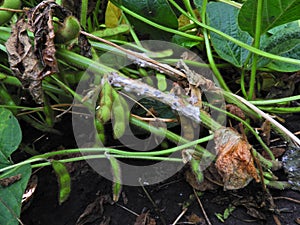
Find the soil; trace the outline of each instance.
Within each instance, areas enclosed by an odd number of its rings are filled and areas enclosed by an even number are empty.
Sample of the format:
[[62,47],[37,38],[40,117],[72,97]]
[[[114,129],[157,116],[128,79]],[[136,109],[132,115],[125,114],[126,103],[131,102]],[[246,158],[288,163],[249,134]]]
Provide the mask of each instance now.
[[[144,187],[153,200],[155,207],[151,202],[145,191],[142,187],[123,186],[123,194],[117,204],[110,204],[109,198],[112,194],[112,183],[101,176],[90,168],[85,162],[73,164],[72,181],[72,190],[69,199],[61,205],[58,204],[58,187],[56,177],[50,167],[44,168],[35,173],[38,177],[38,185],[34,197],[29,206],[21,215],[21,221],[26,225],[75,225],[77,220],[84,212],[89,204],[94,203],[95,208],[90,208],[90,212],[86,214],[80,225],[148,225],[142,222],[136,223],[137,216],[129,210],[137,214],[148,213],[142,215],[148,215],[156,221],[148,224],[171,225],[182,212],[183,204],[189,203],[187,211],[177,224],[207,224],[203,212],[194,196],[193,188],[185,181],[183,170],[179,172],[164,182],[154,185]],[[224,191],[220,189],[213,191],[205,191],[200,198],[204,209],[212,225],[224,224],[233,225],[255,225],[260,224],[271,225],[275,224],[274,215],[278,218],[282,225],[292,225],[299,224],[300,216],[300,204],[283,198],[284,197],[300,200],[300,192],[289,190],[280,191],[271,189],[271,195],[282,199],[275,199],[276,208],[271,210],[267,196],[262,190],[261,185],[251,182],[246,188],[236,191]],[[62,145],[66,148],[74,147],[74,141],[71,132],[71,125],[64,125],[59,128],[64,135],[49,135],[37,140],[35,144],[36,149],[41,149],[45,152]],[[222,213],[231,204],[239,205],[223,223],[216,217],[216,213]],[[300,130],[294,120],[300,120],[300,116],[298,115],[289,120],[287,127],[295,131]],[[28,134],[24,133],[24,140],[31,142],[41,135],[38,131]],[[283,172],[277,174],[284,178]]]

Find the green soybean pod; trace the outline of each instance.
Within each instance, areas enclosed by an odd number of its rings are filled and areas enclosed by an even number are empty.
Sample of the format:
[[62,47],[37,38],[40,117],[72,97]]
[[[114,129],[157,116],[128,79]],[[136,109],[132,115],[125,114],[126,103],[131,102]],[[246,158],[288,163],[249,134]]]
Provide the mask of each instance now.
[[113,192],[113,201],[116,202],[118,201],[122,188],[121,181],[121,171],[120,166],[116,158],[111,155],[107,154],[107,157],[110,162],[112,170],[113,178],[113,184],[112,188]]
[[[21,5],[21,0],[2,0],[0,3],[2,2],[2,4],[0,6],[1,8],[16,9],[20,9]],[[1,25],[9,21],[13,15],[14,14],[13,12],[1,10],[0,13],[0,25]]]
[[157,86],[160,91],[165,91],[167,88],[167,84],[166,80],[165,75],[164,75],[160,73],[156,73],[157,85]]
[[104,126],[102,122],[103,121],[101,121],[96,118],[94,121],[94,122],[96,129],[97,133],[100,133],[104,131]]
[[120,100],[115,100],[112,109],[113,119],[114,117],[113,124],[113,129],[114,137],[115,139],[119,139],[120,137],[124,135],[126,126],[125,115],[124,110],[120,102]]
[[57,177],[58,182],[59,186],[59,204],[61,204],[67,200],[71,191],[71,179],[68,171],[64,164],[58,161],[54,160],[52,160],[51,163]]
[[100,95],[100,101],[99,105],[101,106],[103,105],[107,105],[109,109],[110,107],[111,109],[112,103],[112,93],[113,89],[109,83],[107,82],[105,82],[102,87],[102,89]]
[[[58,43],[66,43],[78,37],[79,34],[81,29],[79,21],[73,16],[69,16],[64,19],[64,21],[63,26],[57,29],[56,28],[55,37],[55,42]],[[56,24],[55,27],[57,27]]]
[[100,106],[100,107],[96,112],[96,118],[102,122],[105,123],[109,121],[111,117],[111,109],[106,105],[102,105],[104,106]]
[[200,160],[195,160],[197,159],[192,158],[190,162],[191,169],[192,171],[196,177],[198,182],[201,183],[203,181],[204,177],[202,171],[200,169]]
[[102,142],[100,143],[105,143],[105,131],[104,124],[101,122],[103,121],[101,121],[96,118],[95,119],[94,121],[97,133],[96,136],[96,140],[97,138]]
[[117,139],[124,135],[126,128],[129,122],[130,111],[129,110],[128,105],[125,99],[121,96],[113,89],[112,94],[112,95],[114,102],[112,109],[113,116],[114,120],[113,129],[114,134],[114,138]]
[[105,82],[102,87],[102,89],[100,95],[99,108],[96,112],[96,118],[100,120],[104,123],[108,122],[110,120],[111,116],[112,98],[112,92],[113,88],[111,86],[108,82]]

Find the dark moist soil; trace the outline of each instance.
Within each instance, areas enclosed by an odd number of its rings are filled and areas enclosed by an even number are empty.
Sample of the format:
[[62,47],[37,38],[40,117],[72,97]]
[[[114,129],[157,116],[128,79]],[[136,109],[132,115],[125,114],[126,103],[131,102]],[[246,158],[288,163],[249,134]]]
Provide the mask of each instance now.
[[[185,180],[183,171],[181,171],[162,183],[145,187],[155,203],[157,208],[154,207],[142,187],[138,187],[124,186],[122,190],[125,196],[120,198],[117,204],[113,205],[104,201],[103,204],[99,202],[99,198],[102,200],[112,195],[112,183],[101,176],[90,168],[85,162],[73,164],[72,179],[72,190],[69,199],[61,205],[58,204],[58,187],[56,177],[54,173],[50,167],[44,168],[35,173],[38,177],[38,185],[34,197],[27,209],[21,214],[21,221],[26,225],[75,225],[78,218],[82,215],[89,204],[95,202],[99,204],[85,217],[86,221],[78,224],[83,225],[141,225],[145,223],[135,223],[137,216],[121,207],[124,206],[128,209],[138,214],[149,212],[149,216],[155,220],[157,225],[171,225],[181,213],[183,204],[189,202],[188,210],[177,224],[206,224],[203,213],[197,201],[194,197],[193,190]],[[263,205],[266,195],[259,184],[251,183],[246,188],[236,191],[224,191],[221,189],[214,191],[206,191],[200,198],[205,211],[208,217],[213,225],[223,224],[234,225],[257,225],[262,224],[271,225],[276,224],[272,215],[277,215],[282,225],[292,225],[299,224],[300,216],[300,204],[284,199],[275,199],[276,208],[272,210],[268,210],[270,207],[268,200],[265,200],[266,206]],[[74,147],[74,141],[72,135],[70,135],[72,129],[70,125],[65,125],[57,128],[65,135],[48,135],[43,137],[35,142],[35,148],[45,152],[62,146],[66,148]],[[274,190],[270,190],[273,197],[285,197],[300,200],[300,193],[295,191],[289,190],[282,191]],[[237,208],[224,223],[217,219],[215,213],[222,213],[231,204],[238,204]],[[298,115],[288,119],[287,127],[294,131],[300,131],[300,123],[294,123],[300,120],[300,116]],[[40,136],[40,133],[32,131],[30,134],[24,132],[24,140],[31,142]],[[192,214],[197,215],[196,220],[189,219]],[[109,218],[111,223],[103,222]],[[16,158],[22,158],[22,156],[16,156]],[[260,217],[266,217],[263,219],[257,219]],[[283,175],[282,171],[279,175]]]

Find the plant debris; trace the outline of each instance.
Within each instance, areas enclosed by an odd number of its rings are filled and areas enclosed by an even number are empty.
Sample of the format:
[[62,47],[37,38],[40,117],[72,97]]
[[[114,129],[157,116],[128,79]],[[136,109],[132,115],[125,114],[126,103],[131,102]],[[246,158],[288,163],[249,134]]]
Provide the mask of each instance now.
[[300,159],[299,161],[300,153],[300,149],[298,148],[289,148],[285,153],[282,158],[283,166],[285,171],[288,175],[288,182],[292,185],[292,189],[300,191]]
[[[35,7],[25,11],[24,15],[18,19],[16,25],[12,27],[12,33],[6,44],[11,69],[16,77],[17,77],[21,80],[23,88],[29,89],[29,91],[35,102],[39,104],[43,103],[42,81],[45,77],[58,72],[57,61],[55,55],[56,51],[54,42],[55,34],[53,22],[53,16],[57,17],[62,23],[64,19],[72,14],[70,11],[52,1],[48,1],[43,1]],[[87,40],[82,34],[78,37],[81,48],[81,55],[90,56],[90,45]],[[32,32],[34,36],[34,40],[32,41],[28,34]]]
[[224,189],[225,190],[239,189],[244,187],[254,178],[258,182],[260,181],[254,165],[254,161],[251,152],[251,146],[239,133],[234,130],[230,128],[221,128],[215,132],[216,151],[218,154],[217,159],[215,164],[219,174],[223,177]]
[[103,205],[104,204],[113,202],[112,201],[109,195],[102,195],[98,197],[97,197],[94,202],[90,203],[86,208],[82,214],[81,214],[76,223],[76,225],[86,225],[96,221],[102,218],[102,222],[101,223],[102,225],[109,224],[110,219],[108,218],[104,218],[103,215],[104,210]]
[[21,178],[21,174],[17,174],[17,175],[5,178],[1,178],[0,181],[0,185],[3,187],[9,187],[7,186],[11,185],[16,182],[20,180]]
[[134,225],[156,225],[156,223],[154,219],[149,216],[149,212],[145,212],[147,213],[143,213],[136,218],[136,223],[135,221]]

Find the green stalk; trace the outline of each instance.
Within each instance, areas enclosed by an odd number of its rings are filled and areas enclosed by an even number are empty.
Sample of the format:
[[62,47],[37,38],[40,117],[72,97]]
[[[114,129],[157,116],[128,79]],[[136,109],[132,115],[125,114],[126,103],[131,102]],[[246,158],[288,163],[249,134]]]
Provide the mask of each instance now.
[[[257,4],[256,21],[256,28],[254,42],[254,47],[258,49],[259,49],[260,45],[261,27],[263,0],[258,0]],[[258,55],[254,53],[253,58],[251,72],[250,78],[248,95],[247,99],[250,100],[252,100],[254,96],[253,97],[255,86],[256,77],[257,65]]]
[[264,100],[262,100],[248,101],[254,105],[266,105],[279,104],[283,104],[291,101],[295,101],[300,100],[300,95],[294,95],[296,96],[292,96],[278,99]]
[[240,83],[241,89],[242,92],[244,97],[247,97],[247,94],[245,86],[245,71],[244,68],[241,72],[241,79]]
[[139,39],[138,38],[138,37],[135,32],[129,21],[124,13],[122,13],[122,17],[124,18],[126,22],[130,27],[130,33],[133,39],[137,46],[141,47],[141,48],[143,47]]
[[198,27],[193,23],[189,24],[188,24],[178,28],[178,30],[184,32],[192,29]]
[[299,65],[300,64],[300,60],[291,58],[284,57],[269,53],[256,48],[234,38],[212,27],[202,23],[199,21],[195,19],[187,13],[173,0],[168,0],[170,3],[184,15],[194,22],[196,24],[213,32],[242,47],[254,53],[262,56],[268,58],[275,60],[281,61],[283,62],[295,64]]
[[190,3],[190,0],[183,0],[185,6],[189,13],[193,18],[197,18]]
[[226,101],[226,102],[234,104],[240,108],[244,113],[254,119],[261,119],[262,117],[251,109],[250,109],[244,104],[229,92],[223,91],[222,94],[223,94]]
[[299,113],[300,111],[300,107],[270,107],[258,106],[258,108],[264,111],[270,112],[273,113],[288,114],[295,113]]
[[81,7],[80,22],[83,28],[86,29],[86,21],[87,17],[88,5],[88,0],[82,0]]
[[[118,155],[114,155],[112,156],[116,158],[131,159],[138,159],[147,160],[164,161],[177,162],[182,163],[182,159],[180,158],[159,157],[145,156],[126,156]],[[59,160],[58,161],[62,163],[67,163],[80,161],[92,159],[105,159],[108,157],[105,155],[87,155],[89,156],[76,157],[67,159]],[[51,162],[44,162],[46,163],[41,163],[32,165],[32,168],[37,168],[51,165]]]
[[69,64],[82,69],[88,69],[98,74],[106,74],[110,72],[115,72],[117,71],[105,65],[83,56],[68,50],[60,48],[58,48],[56,54],[62,60],[63,60]]
[[[213,139],[213,135],[186,143],[182,145],[168,149],[164,150],[160,150],[151,152],[132,152],[126,151],[110,148],[102,147],[104,148],[90,148],[72,149],[62,150],[51,152],[46,153],[38,155],[19,163],[5,167],[0,169],[0,173],[14,168],[20,166],[40,161],[44,161],[50,158],[60,155],[67,155],[77,153],[89,153],[87,154],[96,153],[102,153],[102,154],[106,152],[110,154],[113,154],[119,157],[132,157],[130,158],[138,157],[136,158],[148,157],[147,159],[151,159],[149,157],[155,157],[154,160],[166,160],[168,157],[156,157],[156,156],[167,155],[187,148],[191,148],[193,146]],[[83,156],[79,158],[85,159],[89,156]],[[94,156],[100,156],[99,155],[92,155]]]
[[[230,90],[223,78],[216,65],[214,61],[212,53],[208,35],[207,30],[206,28],[203,28],[203,32],[205,43],[207,54],[208,60],[213,71],[221,87],[222,88],[226,91],[229,91],[230,93]],[[207,0],[203,0],[201,16],[203,24],[206,24],[206,12]]]
[[[163,128],[157,128],[149,125],[149,124],[134,117],[131,117],[130,120],[131,123],[141,128],[157,135],[164,136],[175,143],[181,143],[185,144],[190,142],[190,141],[185,139],[179,135],[176,134]],[[205,154],[205,155],[209,157],[213,157],[215,156],[200,146],[199,145],[194,148],[198,151]],[[212,136],[209,137],[212,138]]]

